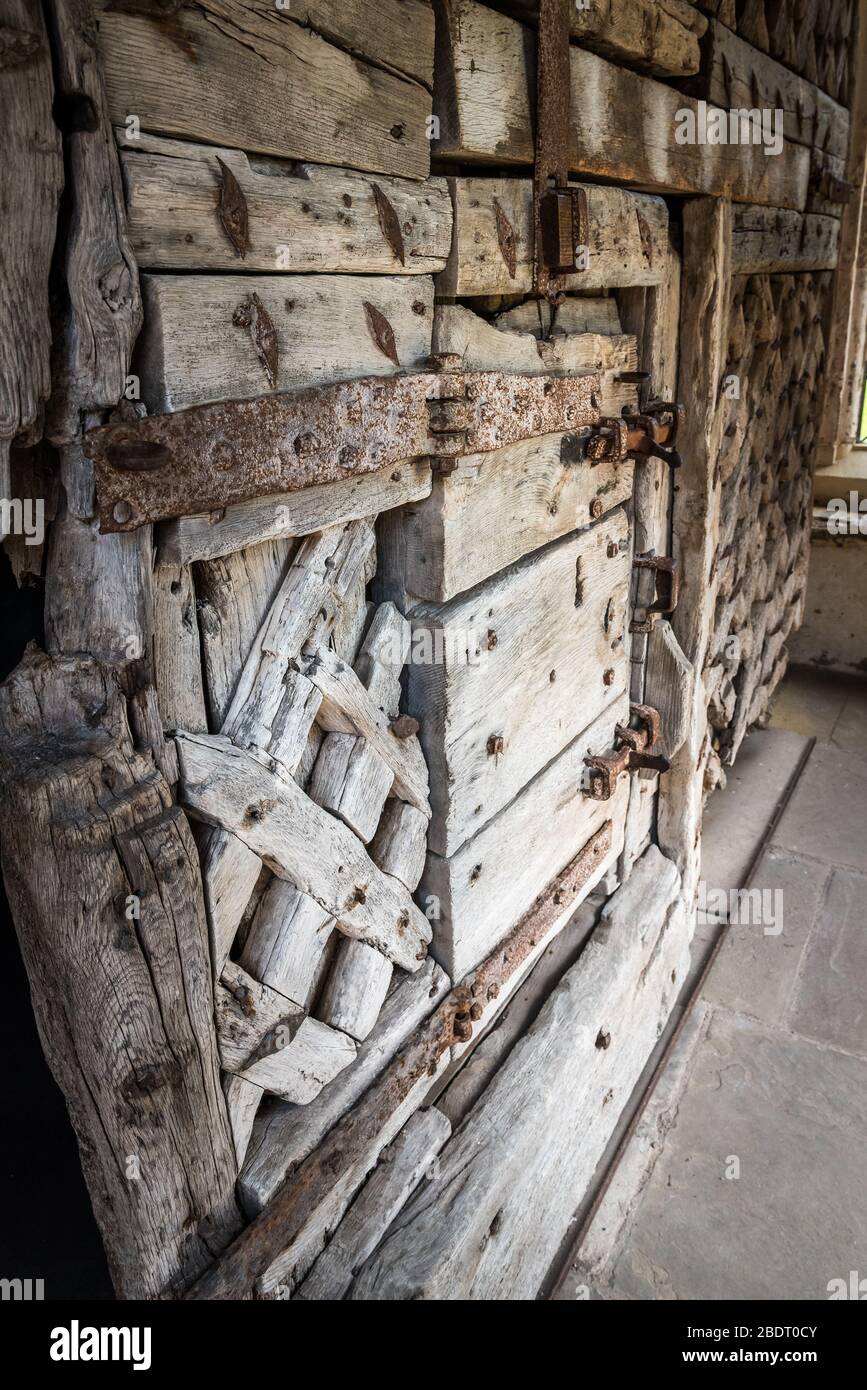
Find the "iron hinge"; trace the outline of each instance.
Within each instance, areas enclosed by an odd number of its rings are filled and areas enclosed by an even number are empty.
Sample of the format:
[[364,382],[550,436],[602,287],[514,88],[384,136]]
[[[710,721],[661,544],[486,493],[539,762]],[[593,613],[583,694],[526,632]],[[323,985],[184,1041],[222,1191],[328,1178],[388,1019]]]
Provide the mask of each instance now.
[[534,175],[534,222],[535,226],[534,291],[556,305],[561,301],[565,288],[562,277],[580,270],[579,249],[587,246],[589,235],[586,192],[568,185],[572,151],[570,32],[571,0],[539,0],[537,83],[537,126]]
[[631,722],[629,726],[617,725],[615,729],[615,748],[613,754],[588,756],[583,760],[587,769],[585,794],[592,799],[600,801],[610,800],[622,775],[645,769],[664,774],[670,769],[670,762],[664,756],[650,752],[661,735],[661,718],[657,710],[646,704],[631,704],[630,709]]
[[660,617],[672,614],[677,609],[680,587],[680,573],[678,561],[670,557],[649,554],[635,557],[633,561],[633,568],[651,573],[654,581],[654,597],[650,603],[635,605],[645,613],[643,619],[633,618],[630,628],[631,633],[649,634]]

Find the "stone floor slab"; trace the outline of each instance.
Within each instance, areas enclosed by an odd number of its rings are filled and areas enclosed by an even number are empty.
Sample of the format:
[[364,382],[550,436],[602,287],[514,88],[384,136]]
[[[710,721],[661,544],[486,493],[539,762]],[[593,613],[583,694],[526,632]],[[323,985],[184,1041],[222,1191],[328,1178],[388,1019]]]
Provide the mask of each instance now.
[[[829,1282],[867,1264],[867,1062],[770,1029],[758,1022],[718,1009],[700,1047],[663,1152],[654,1169],[621,1254],[605,1282],[606,1296],[647,1299],[826,1300]],[[739,1159],[740,1177],[727,1179],[733,1157]]]
[[[703,998],[780,1027],[785,1023],[789,999],[796,981],[810,932],[821,906],[831,870],[820,863],[772,846],[765,854],[751,882],[751,896],[734,901],[735,915],[741,919],[731,923],[703,991]],[[760,907],[759,915],[769,920],[756,922],[754,908]]]
[[773,843],[790,851],[823,860],[827,864],[867,873],[867,756],[824,744],[816,744],[790,802],[773,837]]
[[827,883],[792,1002],[788,1025],[794,1032],[867,1056],[867,877],[836,869]]

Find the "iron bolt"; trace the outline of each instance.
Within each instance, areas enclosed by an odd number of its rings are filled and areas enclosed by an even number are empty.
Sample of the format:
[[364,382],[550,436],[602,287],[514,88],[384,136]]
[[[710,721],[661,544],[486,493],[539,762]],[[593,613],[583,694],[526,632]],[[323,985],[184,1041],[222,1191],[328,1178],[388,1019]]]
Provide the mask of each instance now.
[[615,672],[613,668],[607,668],[603,674],[603,682],[606,687],[609,687],[613,685],[615,678]]
[[600,498],[597,497],[592,500],[590,506],[590,513],[593,518],[599,518],[603,512],[603,504]]

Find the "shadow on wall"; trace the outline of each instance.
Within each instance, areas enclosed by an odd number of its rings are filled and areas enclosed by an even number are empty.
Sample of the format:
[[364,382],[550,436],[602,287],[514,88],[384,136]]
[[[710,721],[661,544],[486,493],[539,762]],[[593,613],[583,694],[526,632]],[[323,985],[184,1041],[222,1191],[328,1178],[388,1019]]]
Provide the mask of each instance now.
[[[63,1099],[44,1060],[31,1007],[29,989],[5,895],[0,884],[0,977],[4,982],[4,1007],[0,1014],[0,1049],[3,1057],[2,1136],[0,1178],[3,1219],[0,1234],[0,1277],[44,1279],[45,1299],[112,1299],[113,1291],[78,1158],[77,1145]],[[0,680],[15,668],[29,640],[42,641],[42,585],[18,591],[5,553],[0,548]]]

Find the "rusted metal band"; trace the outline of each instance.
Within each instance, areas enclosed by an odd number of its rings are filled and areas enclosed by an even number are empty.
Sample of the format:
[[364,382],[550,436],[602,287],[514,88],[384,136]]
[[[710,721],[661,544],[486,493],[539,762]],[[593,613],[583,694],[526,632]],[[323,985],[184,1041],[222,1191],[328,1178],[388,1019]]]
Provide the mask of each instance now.
[[593,427],[599,422],[600,374],[558,377],[448,371],[358,379],[329,386],[247,400],[209,403],[170,415],[149,417],[129,424],[103,426],[84,435],[84,452],[94,462],[100,524],[102,531],[126,531],[159,520],[222,510],[229,505],[378,471],[416,457],[453,458],[463,454],[490,451],[526,438]]
[[571,190],[567,187],[573,148],[571,115],[570,0],[539,0],[536,141],[534,183],[535,248],[534,255],[534,290],[556,304],[564,289],[563,275],[575,270],[577,244],[586,241],[586,196],[582,190]]

